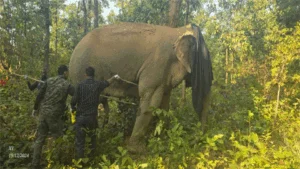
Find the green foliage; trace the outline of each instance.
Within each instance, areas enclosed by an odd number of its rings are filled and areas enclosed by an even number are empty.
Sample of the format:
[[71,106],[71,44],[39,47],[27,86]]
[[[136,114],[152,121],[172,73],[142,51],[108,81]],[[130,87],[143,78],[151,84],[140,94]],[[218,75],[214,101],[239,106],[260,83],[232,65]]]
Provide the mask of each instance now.
[[[116,6],[120,8],[120,14],[116,16],[111,12],[109,19],[109,23],[122,22],[136,22],[152,24],[159,25],[165,25],[168,23],[169,7],[169,0],[150,0],[152,1],[146,0],[113,0],[116,2]],[[201,0],[190,0],[189,5],[189,22],[194,16],[194,12],[202,9],[201,4]],[[183,0],[181,6],[178,22],[178,26],[182,26],[185,25],[185,17],[187,13],[186,9],[188,4]]]
[[296,0],[276,0],[278,6],[281,12],[280,13],[278,16],[278,21],[284,24],[285,26],[290,27],[294,27],[299,21],[300,13],[299,15],[300,2]]
[[[0,146],[1,152],[0,164],[4,167],[16,167],[23,166],[30,161],[29,156],[31,156],[31,147],[34,136],[35,128],[34,123],[35,123],[34,119],[29,116],[30,112],[30,105],[32,105],[31,94],[27,91],[22,90],[19,86],[23,84],[16,79],[10,79],[5,86],[0,87],[0,125],[1,130],[0,137],[1,142]],[[20,154],[16,156],[23,156],[21,157],[15,157],[14,154]],[[2,73],[0,71],[0,77],[4,77]]]

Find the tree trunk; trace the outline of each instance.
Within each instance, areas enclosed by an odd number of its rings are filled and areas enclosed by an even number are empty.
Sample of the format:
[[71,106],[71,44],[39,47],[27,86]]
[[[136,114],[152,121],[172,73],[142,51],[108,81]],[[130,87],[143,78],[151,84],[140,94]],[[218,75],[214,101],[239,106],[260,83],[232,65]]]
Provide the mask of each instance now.
[[45,21],[45,38],[44,55],[44,72],[47,73],[48,73],[49,67],[49,63],[50,41],[50,19],[49,0],[43,0],[42,3],[42,7],[44,15]]
[[27,34],[27,22],[28,16],[27,9],[27,5],[25,4],[23,4],[24,6],[25,19],[24,20],[24,35],[26,38]]
[[8,35],[7,37],[4,36],[2,40],[3,40],[4,46],[5,46],[3,55],[0,55],[1,65],[2,63],[3,68],[7,70],[9,69],[12,62],[11,63],[11,58],[13,57],[7,57],[13,55],[13,47],[11,43],[11,22],[7,22],[10,20],[11,20],[11,14],[10,16],[11,10],[10,12],[11,8],[9,5],[9,0],[8,0],[6,6],[4,1],[2,1],[3,7],[3,13],[4,13],[3,17],[4,19],[2,20],[6,21],[4,25],[4,29]]
[[225,61],[225,69],[226,73],[225,80],[225,84],[228,84],[228,69],[227,71],[228,67],[228,48],[226,48],[226,53],[225,58],[226,56]]
[[92,0],[88,0],[88,8],[87,15],[88,21],[87,20],[88,28],[89,30],[92,26],[91,25],[91,14],[90,16],[91,12],[92,10],[93,12],[92,5]]
[[88,0],[88,10],[89,12],[92,11],[92,0]]
[[189,10],[190,0],[186,0],[186,14],[185,23],[186,25],[189,24],[189,20],[188,22],[189,17],[189,13],[190,11]]
[[182,1],[183,0],[170,0],[169,3],[169,24],[167,24],[171,27],[177,27],[178,23],[180,9]]
[[55,56],[57,56],[57,52],[58,40],[58,32],[57,34],[58,30],[58,3],[56,3],[56,9],[55,14],[56,12],[55,20],[55,24],[56,28],[55,33]]
[[82,7],[84,14],[84,35],[86,35],[88,31],[87,15],[86,1],[84,0],[82,0]]
[[[169,3],[169,11],[168,22],[168,26],[173,27],[177,27],[178,23],[178,19],[181,5],[182,1],[183,0],[170,0]],[[185,80],[183,80],[182,85],[182,96],[181,101],[183,106],[184,105],[186,98],[185,92],[186,88],[186,85]]]
[[98,21],[99,23],[99,17],[98,4],[98,0],[94,0],[94,28],[98,28],[99,25]]
[[280,79],[279,77],[281,77],[285,68],[285,64],[283,63],[281,67],[280,73],[279,74],[277,78],[278,78],[277,82],[278,86],[277,95],[276,104],[275,113],[274,126],[277,120],[278,112],[278,111],[280,99],[281,88]]
[[234,71],[233,73],[234,67],[234,51],[231,51],[231,57],[232,55],[231,60],[231,65],[230,78],[231,82],[230,80],[231,85],[233,82],[233,75]]
[[[182,104],[183,106],[186,101],[186,82],[187,81],[183,80],[182,85]],[[189,0],[186,0],[186,6],[187,4],[186,8],[186,12],[185,25],[189,24],[188,18],[189,16]]]

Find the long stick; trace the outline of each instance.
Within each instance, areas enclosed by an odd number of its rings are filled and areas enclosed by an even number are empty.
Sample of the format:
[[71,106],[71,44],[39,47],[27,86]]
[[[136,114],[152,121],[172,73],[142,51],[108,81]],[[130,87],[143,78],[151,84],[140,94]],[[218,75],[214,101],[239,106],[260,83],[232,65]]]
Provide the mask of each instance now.
[[[128,81],[124,79],[120,78],[120,80],[124,81],[124,82],[138,86],[138,84]],[[29,79],[43,83],[45,83],[45,82],[34,78],[28,77]],[[15,73],[10,73],[12,74],[20,77],[24,77],[24,75],[22,75]]]
[[125,80],[126,79],[118,78],[121,80],[127,83],[132,84],[138,86],[138,84]]
[[[100,95],[102,97],[107,98],[113,100],[117,102],[128,104],[134,105],[138,105],[137,104],[123,101],[118,100],[117,98],[111,97],[110,96]],[[29,79],[43,83],[45,83],[45,82],[34,78],[28,77]],[[120,80],[121,80],[127,83],[133,84],[134,85],[138,85],[134,83],[120,78]],[[15,73],[10,73],[12,74],[20,77],[24,77],[24,75],[22,75]]]
[[[45,83],[45,82],[34,78],[28,77],[29,79],[43,83]],[[10,73],[12,74],[20,77],[24,77],[24,75],[22,75],[15,73]]]

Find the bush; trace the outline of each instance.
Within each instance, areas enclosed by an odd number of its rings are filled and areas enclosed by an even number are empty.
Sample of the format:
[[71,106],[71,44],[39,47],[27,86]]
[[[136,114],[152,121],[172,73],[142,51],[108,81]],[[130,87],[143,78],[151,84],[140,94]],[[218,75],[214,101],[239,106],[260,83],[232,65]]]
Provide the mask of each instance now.
[[[42,164],[50,168],[80,168],[85,166],[92,168],[217,168],[297,168],[300,164],[300,144],[299,129],[300,125],[299,116],[299,99],[294,99],[293,103],[288,99],[283,99],[278,103],[282,106],[276,110],[276,100],[267,101],[261,93],[259,86],[246,86],[238,83],[222,87],[213,88],[211,108],[208,119],[208,129],[206,133],[202,132],[198,116],[193,110],[191,101],[187,100],[183,105],[180,96],[181,90],[179,86],[172,94],[170,111],[154,109],[153,114],[158,119],[147,139],[147,153],[143,155],[136,155],[128,153],[125,146],[124,129],[127,124],[123,122],[124,114],[118,110],[116,101],[110,103],[111,110],[109,124],[102,126],[104,116],[100,115],[99,122],[100,126],[96,132],[98,140],[97,144],[96,157],[92,159],[85,158],[78,161],[74,160],[75,153],[73,128],[69,121],[68,129],[63,137],[56,140],[48,139],[44,149]],[[1,126],[1,166],[10,168],[19,167],[29,167],[31,160],[36,124],[35,120],[30,115],[35,94],[22,89],[26,85],[12,78],[8,81],[8,85],[0,88],[1,100],[0,110]],[[21,153],[30,154],[29,158],[9,158],[9,153]],[[191,97],[191,90],[187,89],[187,98]],[[8,149],[13,146],[14,150]],[[86,149],[87,154],[90,149]]]

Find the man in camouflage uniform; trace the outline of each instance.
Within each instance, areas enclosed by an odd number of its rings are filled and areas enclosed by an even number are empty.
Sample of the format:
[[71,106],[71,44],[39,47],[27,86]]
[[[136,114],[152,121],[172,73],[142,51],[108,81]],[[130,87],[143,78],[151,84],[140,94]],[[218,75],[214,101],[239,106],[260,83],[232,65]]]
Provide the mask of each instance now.
[[39,105],[39,120],[37,130],[37,135],[36,140],[34,146],[34,150],[32,164],[33,168],[39,168],[41,155],[43,146],[49,131],[55,139],[63,135],[63,123],[62,119],[66,105],[66,100],[68,95],[74,95],[74,89],[71,85],[67,80],[68,76],[68,67],[65,65],[61,65],[58,69],[58,76],[50,78],[44,83],[40,90],[35,102],[34,109],[32,114],[36,116],[38,107]]

